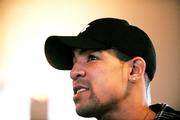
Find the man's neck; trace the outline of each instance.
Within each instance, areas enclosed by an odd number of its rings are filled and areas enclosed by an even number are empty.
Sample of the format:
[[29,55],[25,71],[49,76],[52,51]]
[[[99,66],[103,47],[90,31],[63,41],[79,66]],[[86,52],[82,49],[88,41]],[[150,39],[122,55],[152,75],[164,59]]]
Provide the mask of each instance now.
[[[97,119],[100,120],[153,120],[149,118],[153,118],[155,115],[155,114],[149,107],[147,101],[145,90],[138,89],[136,88],[137,89],[132,89],[132,93],[125,99],[123,101],[119,101],[119,104],[118,104],[112,109],[108,111]],[[143,87],[138,87],[141,88]],[[137,92],[138,91],[140,92]],[[139,94],[140,93],[142,94]]]
[[135,108],[131,107],[130,109],[132,110],[122,110],[124,109],[118,110],[110,111],[107,113],[98,118],[98,120],[151,120],[155,117],[155,113],[148,107]]

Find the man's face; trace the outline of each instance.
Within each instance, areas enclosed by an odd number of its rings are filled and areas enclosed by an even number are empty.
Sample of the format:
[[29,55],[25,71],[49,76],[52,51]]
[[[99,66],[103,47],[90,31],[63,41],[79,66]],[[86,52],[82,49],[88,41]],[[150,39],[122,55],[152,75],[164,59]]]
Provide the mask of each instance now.
[[74,52],[74,58],[73,60],[74,64],[70,74],[73,81],[73,85],[74,93],[73,99],[75,103],[76,107],[76,111],[80,116],[89,117],[97,117],[103,113],[108,111],[118,105],[122,103],[122,101],[126,99],[127,93],[128,65],[124,62],[118,59],[114,51],[111,49],[99,51],[86,50],[76,49]]

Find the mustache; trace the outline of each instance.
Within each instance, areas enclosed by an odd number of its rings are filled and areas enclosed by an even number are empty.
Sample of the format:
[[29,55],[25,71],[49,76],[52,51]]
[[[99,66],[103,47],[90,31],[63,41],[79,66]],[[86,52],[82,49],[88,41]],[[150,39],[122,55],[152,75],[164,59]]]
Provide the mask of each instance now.
[[88,82],[86,80],[79,78],[77,80],[73,80],[72,83],[74,84],[87,85],[88,85]]
[[83,83],[81,84],[86,83],[87,83],[87,80],[82,78],[76,78],[78,79],[71,81],[73,82],[80,83],[78,84]]
[[81,86],[85,86],[89,88],[91,88],[91,86],[88,81],[89,80],[78,78],[77,80],[73,80],[72,83],[73,86],[80,85]]

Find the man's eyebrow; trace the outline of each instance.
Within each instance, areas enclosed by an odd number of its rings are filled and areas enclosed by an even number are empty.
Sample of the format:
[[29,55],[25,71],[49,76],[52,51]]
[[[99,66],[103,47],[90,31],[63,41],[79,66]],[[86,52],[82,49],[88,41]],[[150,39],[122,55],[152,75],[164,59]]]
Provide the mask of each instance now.
[[[100,52],[102,50],[94,50],[84,49],[80,49],[78,52],[78,54],[82,55],[82,54],[95,52]],[[75,51],[76,51],[76,50],[75,49]]]
[[76,56],[75,53],[79,54],[80,55],[87,54],[85,53],[90,53],[94,52],[94,51],[86,49],[74,49],[73,52],[74,50],[73,54],[74,53],[73,58],[73,62],[74,64],[76,60]]
[[80,49],[79,52],[80,56],[81,55],[90,51],[91,50],[84,49]]

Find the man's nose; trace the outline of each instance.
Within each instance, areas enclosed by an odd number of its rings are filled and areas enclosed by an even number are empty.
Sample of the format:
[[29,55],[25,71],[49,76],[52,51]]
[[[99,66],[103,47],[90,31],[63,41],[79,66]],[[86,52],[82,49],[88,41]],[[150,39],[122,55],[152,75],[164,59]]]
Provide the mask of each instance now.
[[70,76],[72,80],[76,80],[80,78],[85,76],[86,73],[82,66],[83,65],[78,64],[80,63],[75,63],[72,68],[71,73],[70,71]]

